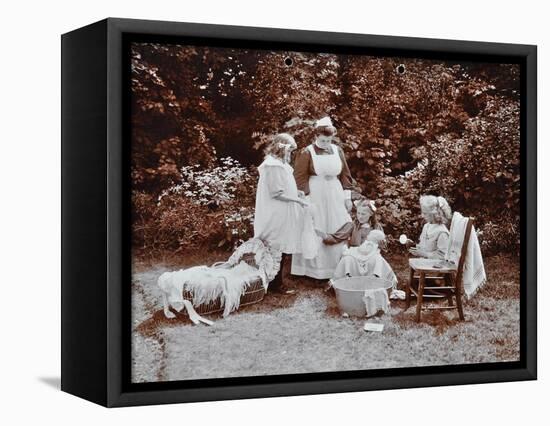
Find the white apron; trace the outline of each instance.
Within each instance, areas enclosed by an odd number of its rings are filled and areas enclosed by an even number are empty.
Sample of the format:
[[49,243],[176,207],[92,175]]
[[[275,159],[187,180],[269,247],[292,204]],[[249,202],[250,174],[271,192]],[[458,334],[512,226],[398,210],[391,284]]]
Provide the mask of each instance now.
[[[315,228],[326,233],[330,234],[335,232],[346,223],[352,220],[345,206],[345,198],[344,191],[338,176],[342,170],[342,163],[336,146],[331,145],[332,155],[317,155],[311,144],[308,148],[311,155],[316,175],[310,176],[309,181],[310,194],[307,198],[313,210]],[[292,255],[292,261],[291,274],[310,277],[318,279],[330,279],[333,275],[346,244],[343,242],[335,245],[328,245],[322,244],[316,257],[310,260],[306,260],[299,254]]]

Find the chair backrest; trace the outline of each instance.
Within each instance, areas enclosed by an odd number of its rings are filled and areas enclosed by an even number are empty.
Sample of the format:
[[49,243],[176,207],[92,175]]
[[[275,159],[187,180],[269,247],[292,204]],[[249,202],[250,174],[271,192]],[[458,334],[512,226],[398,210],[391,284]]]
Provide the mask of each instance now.
[[465,228],[464,237],[462,243],[461,252],[459,260],[457,267],[456,281],[456,285],[462,286],[462,279],[465,261],[467,253],[468,247],[469,242],[473,226],[473,218],[468,218],[467,224]]

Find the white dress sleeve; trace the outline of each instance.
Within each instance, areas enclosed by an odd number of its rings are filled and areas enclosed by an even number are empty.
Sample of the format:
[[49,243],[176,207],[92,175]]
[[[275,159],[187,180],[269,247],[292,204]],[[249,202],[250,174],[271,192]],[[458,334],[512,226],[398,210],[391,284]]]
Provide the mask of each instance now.
[[280,195],[284,194],[287,187],[287,174],[283,167],[275,166],[267,166],[264,168],[265,178],[265,182],[269,193],[272,198],[274,198]]

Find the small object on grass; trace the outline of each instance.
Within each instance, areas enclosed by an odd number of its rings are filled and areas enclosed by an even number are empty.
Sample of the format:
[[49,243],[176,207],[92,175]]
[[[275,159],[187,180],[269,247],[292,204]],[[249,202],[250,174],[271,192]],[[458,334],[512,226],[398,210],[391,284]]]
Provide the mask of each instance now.
[[333,287],[333,281],[331,278],[327,283],[323,290],[325,293],[330,291]]
[[392,300],[404,300],[406,299],[406,295],[405,291],[396,289],[392,289],[392,290],[389,297]]
[[343,319],[344,318],[349,318],[349,314],[345,312],[342,314]]
[[297,291],[294,289],[289,289],[291,290],[287,290],[286,289],[285,294],[293,294]]
[[366,322],[364,326],[364,330],[368,332],[369,331],[378,332],[382,332],[384,327],[384,324],[380,324],[376,323]]

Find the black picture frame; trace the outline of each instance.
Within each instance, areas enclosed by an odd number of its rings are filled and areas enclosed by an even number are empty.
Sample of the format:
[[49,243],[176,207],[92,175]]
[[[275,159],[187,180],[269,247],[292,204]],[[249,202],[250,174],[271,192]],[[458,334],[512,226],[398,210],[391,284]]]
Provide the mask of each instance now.
[[[537,227],[536,173],[537,163],[537,46],[524,45],[381,36],[123,19],[110,18],[62,35],[62,46],[62,372],[61,389],[107,407],[311,394],[526,380],[537,379],[537,324]],[[130,308],[129,188],[128,95],[128,43],[133,40],[170,41],[194,40],[219,46],[284,49],[381,55],[517,63],[521,64],[521,236],[520,361],[516,362],[271,376],[134,384],[129,382]]]

